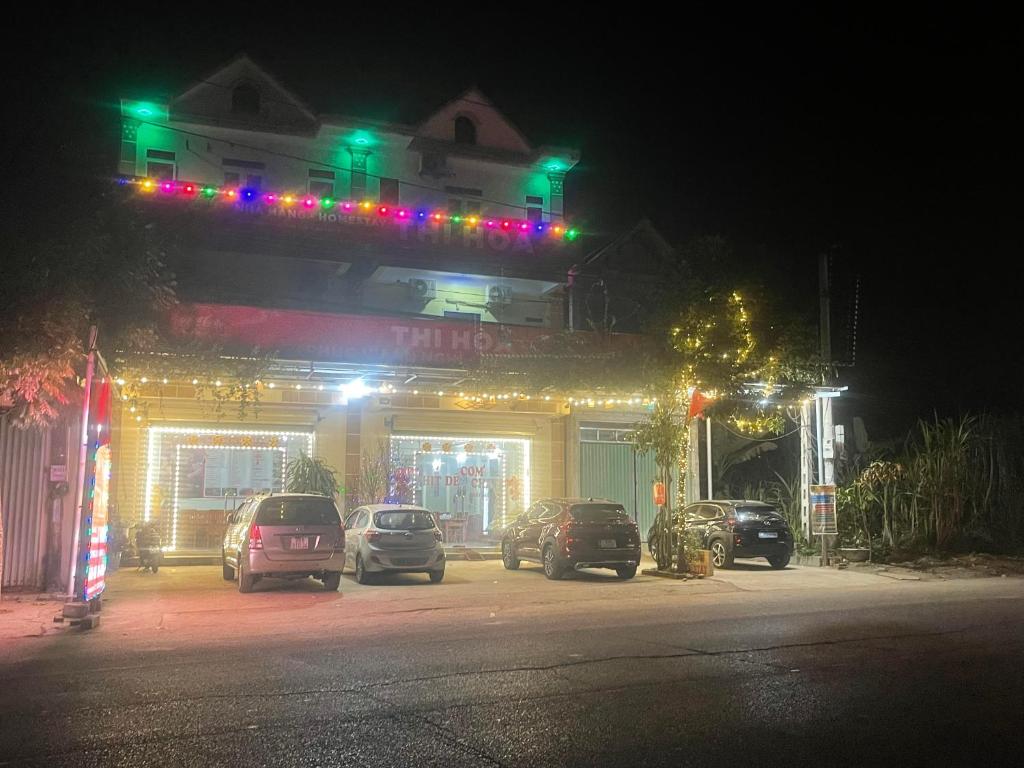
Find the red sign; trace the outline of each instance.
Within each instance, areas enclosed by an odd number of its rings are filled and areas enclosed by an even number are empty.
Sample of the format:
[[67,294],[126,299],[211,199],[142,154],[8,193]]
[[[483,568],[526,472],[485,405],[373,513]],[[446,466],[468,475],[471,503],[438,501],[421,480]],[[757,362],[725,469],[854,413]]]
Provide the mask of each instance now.
[[665,506],[666,502],[666,488],[664,483],[660,482],[655,482],[653,485],[653,501],[655,506]]
[[[509,355],[550,353],[549,344],[554,332],[544,329],[484,323],[462,323],[447,321],[373,315],[352,315],[211,304],[178,305],[171,313],[171,327],[175,335],[231,345],[241,345],[309,359],[415,365],[464,365],[479,360],[481,355]],[[621,348],[637,337],[618,333],[607,341],[611,348]]]

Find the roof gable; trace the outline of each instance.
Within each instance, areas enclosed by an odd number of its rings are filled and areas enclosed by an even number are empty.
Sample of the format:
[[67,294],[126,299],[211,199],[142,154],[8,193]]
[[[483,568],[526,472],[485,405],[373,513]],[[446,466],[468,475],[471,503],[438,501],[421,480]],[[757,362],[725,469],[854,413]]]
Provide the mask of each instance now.
[[[170,102],[169,107],[171,119],[285,133],[311,134],[318,130],[319,121],[310,108],[269,73],[243,54],[200,80]],[[248,94],[238,91],[239,87],[250,90]]]
[[462,116],[469,119],[475,127],[476,141],[474,147],[493,149],[524,156],[532,155],[533,149],[522,133],[477,88],[472,88],[446,104],[421,123],[417,129],[417,137],[455,144],[455,121]]

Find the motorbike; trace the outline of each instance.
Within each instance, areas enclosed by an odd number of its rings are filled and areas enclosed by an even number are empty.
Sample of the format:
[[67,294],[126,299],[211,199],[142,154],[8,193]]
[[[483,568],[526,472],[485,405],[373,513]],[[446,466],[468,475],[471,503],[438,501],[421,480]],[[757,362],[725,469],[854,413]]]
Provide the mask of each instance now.
[[136,547],[138,558],[139,568],[144,571],[148,568],[152,573],[157,573],[162,561],[162,550],[160,534],[152,524],[148,524],[141,527],[136,533]]

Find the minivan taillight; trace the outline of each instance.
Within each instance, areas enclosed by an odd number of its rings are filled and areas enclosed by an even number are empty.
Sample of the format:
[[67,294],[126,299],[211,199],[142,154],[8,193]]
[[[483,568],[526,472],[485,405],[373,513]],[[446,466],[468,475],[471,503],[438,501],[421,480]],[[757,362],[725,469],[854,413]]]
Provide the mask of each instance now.
[[260,528],[258,524],[254,524],[250,529],[249,542],[249,550],[263,550],[263,545]]
[[335,550],[343,551],[345,548],[345,528],[343,523],[339,525],[338,537],[337,542],[335,546]]
[[367,531],[365,534],[366,541],[371,542],[375,542],[381,539],[381,533],[378,531]]

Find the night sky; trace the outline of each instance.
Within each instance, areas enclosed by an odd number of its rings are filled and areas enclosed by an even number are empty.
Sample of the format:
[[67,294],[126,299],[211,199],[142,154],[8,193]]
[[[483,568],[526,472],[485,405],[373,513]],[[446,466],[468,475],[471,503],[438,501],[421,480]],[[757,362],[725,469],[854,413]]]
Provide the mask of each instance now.
[[74,194],[52,198],[65,185],[79,187],[116,169],[118,96],[173,93],[244,50],[320,111],[414,122],[476,84],[535,142],[580,146],[583,160],[570,176],[567,207],[587,230],[613,233],[646,215],[671,243],[702,234],[725,234],[737,244],[739,268],[771,286],[798,310],[814,315],[817,305],[817,254],[833,247],[837,299],[848,300],[858,274],[862,285],[855,366],[841,374],[851,388],[846,415],[863,415],[873,436],[900,434],[919,414],[1017,410],[1024,379],[1020,348],[1021,162],[1021,27],[1009,18],[923,13],[899,18],[890,10],[811,16],[774,7],[754,17],[739,8],[658,11],[652,6],[559,19],[542,6],[516,5],[491,20],[460,6],[421,6],[412,12],[384,5],[365,13],[328,5],[284,6],[264,17],[254,4],[247,20],[224,17],[211,7],[179,4],[144,12],[125,6],[115,14],[12,24],[8,31],[34,44],[31,53],[17,53],[12,40],[4,45],[15,91],[5,121],[4,225],[74,214]]

